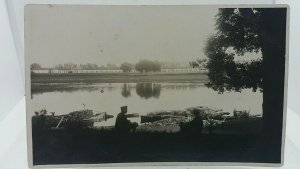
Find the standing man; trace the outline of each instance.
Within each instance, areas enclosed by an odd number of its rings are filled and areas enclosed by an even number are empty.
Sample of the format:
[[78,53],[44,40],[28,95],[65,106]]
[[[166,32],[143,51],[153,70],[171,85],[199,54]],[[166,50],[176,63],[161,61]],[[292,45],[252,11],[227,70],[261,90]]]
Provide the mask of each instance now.
[[121,111],[117,116],[115,124],[115,130],[119,132],[130,132],[132,130],[134,133],[135,131],[135,130],[138,125],[138,124],[134,122],[135,123],[133,123],[128,120],[126,115],[127,111],[127,106],[122,106],[121,109]]

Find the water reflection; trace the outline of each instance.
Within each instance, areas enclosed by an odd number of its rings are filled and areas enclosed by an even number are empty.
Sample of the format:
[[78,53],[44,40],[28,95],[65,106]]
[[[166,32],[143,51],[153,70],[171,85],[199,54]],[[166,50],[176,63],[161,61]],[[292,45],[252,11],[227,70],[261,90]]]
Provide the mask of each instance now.
[[164,86],[164,89],[177,90],[183,90],[198,89],[196,88],[205,86],[203,84],[199,84],[195,83],[196,84],[191,83],[193,84],[188,84],[188,85],[184,83],[180,84],[181,83],[176,83],[174,84],[168,84]]
[[40,94],[54,92],[67,93],[71,93],[80,91],[85,92],[94,92],[100,89],[96,86],[78,85],[72,85],[66,84],[60,85],[60,84],[58,85],[38,85],[31,88],[31,94],[35,95],[39,95]]
[[157,83],[137,83],[136,86],[136,91],[137,95],[138,95],[142,98],[143,98],[147,99],[152,97],[157,98],[159,98],[161,90],[161,84]]
[[121,93],[123,97],[127,98],[131,96],[131,86],[129,84],[125,83],[124,83],[122,87],[122,92]]
[[31,86],[31,93],[34,97],[34,95],[39,95],[45,93],[57,92],[62,93],[71,93],[80,91],[83,92],[90,92],[88,93],[96,92],[98,91],[102,93],[106,91],[108,91],[110,92],[117,89],[118,87],[110,83],[106,84],[71,84],[65,83],[67,84],[35,84]]

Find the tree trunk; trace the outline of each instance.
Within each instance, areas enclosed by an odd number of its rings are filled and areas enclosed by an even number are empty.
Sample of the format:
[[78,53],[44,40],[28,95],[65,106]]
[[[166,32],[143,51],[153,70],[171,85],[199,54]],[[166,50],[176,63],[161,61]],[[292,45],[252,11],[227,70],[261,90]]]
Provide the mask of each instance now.
[[261,32],[261,43],[263,59],[263,126],[264,148],[263,147],[266,162],[279,163],[281,162],[281,148],[283,120],[284,102],[284,87],[285,65],[285,58],[286,50],[285,52],[286,42],[286,9],[282,8],[272,8],[265,10],[261,16],[262,22],[260,23],[263,28]]

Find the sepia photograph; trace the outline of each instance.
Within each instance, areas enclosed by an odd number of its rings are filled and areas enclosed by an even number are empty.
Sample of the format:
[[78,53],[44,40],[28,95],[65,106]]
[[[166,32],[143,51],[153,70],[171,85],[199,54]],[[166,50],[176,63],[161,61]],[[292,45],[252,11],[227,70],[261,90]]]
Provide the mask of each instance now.
[[115,164],[188,164],[199,165],[203,164],[214,165],[221,164],[236,165],[281,165],[283,161],[283,146],[285,123],[286,85],[288,22],[288,6],[248,6],[159,5],[49,5],[26,5],[25,10],[25,49],[26,71],[26,104],[29,165],[34,166],[88,165]]

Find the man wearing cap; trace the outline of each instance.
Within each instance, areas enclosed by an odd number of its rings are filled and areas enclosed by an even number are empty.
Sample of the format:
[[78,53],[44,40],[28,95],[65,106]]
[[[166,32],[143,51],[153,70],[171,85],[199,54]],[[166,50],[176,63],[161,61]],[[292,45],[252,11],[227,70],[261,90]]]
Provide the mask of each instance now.
[[201,115],[199,114],[201,113],[200,110],[193,110],[192,112],[194,116],[194,119],[191,121],[187,123],[181,123],[179,124],[181,132],[190,133],[196,133],[200,134],[202,133],[203,125],[203,120]]
[[135,131],[135,130],[138,125],[138,124],[134,122],[135,123],[133,123],[128,120],[126,115],[127,111],[127,106],[122,106],[121,108],[121,112],[118,114],[116,119],[115,126],[116,131],[123,132],[130,132],[132,130],[134,133]]

